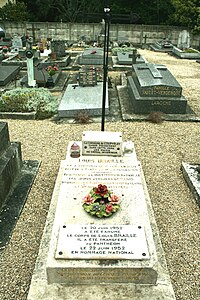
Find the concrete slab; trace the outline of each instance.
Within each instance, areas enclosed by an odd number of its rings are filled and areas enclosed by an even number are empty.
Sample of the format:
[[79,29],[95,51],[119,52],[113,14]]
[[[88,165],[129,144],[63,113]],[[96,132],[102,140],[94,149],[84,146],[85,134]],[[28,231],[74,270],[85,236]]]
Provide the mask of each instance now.
[[[76,116],[78,112],[82,111],[87,112],[89,116],[100,116],[102,113],[102,100],[103,86],[103,82],[98,82],[97,86],[92,87],[88,86],[83,87],[78,85],[73,84],[69,84],[66,89],[62,97],[58,110],[58,116],[61,117],[74,117]],[[108,93],[108,89],[106,89],[106,99],[105,114],[107,115],[109,114]]]
[[183,175],[186,181],[194,196],[198,205],[200,206],[200,184],[199,171],[200,165],[198,164],[191,164],[183,162],[182,161],[181,169],[183,173]]
[[[57,299],[62,300],[66,299],[73,300],[78,299],[91,300],[95,299],[100,300],[106,300],[110,299],[121,300],[156,300],[174,300],[175,297],[168,273],[163,251],[149,196],[141,166],[139,169],[141,176],[142,182],[149,219],[153,233],[153,237],[158,259],[157,267],[157,272],[158,276],[156,285],[128,283],[102,283],[94,284],[92,281],[92,276],[89,277],[91,284],[87,285],[81,284],[60,284],[58,283],[48,284],[46,271],[47,263],[47,259],[46,261],[52,230],[54,234],[57,225],[59,224],[53,225],[58,200],[62,183],[64,170],[66,165],[66,161],[62,161],[60,167],[54,190],[50,207],[38,256],[28,296],[28,300],[50,300]],[[100,160],[116,162],[116,158],[99,157]],[[74,261],[74,268],[80,266],[80,261]],[[112,218],[107,218],[105,222],[113,222]],[[137,216],[136,207],[133,212],[134,216]],[[72,210],[65,206],[65,212]],[[75,277],[79,275],[78,271],[73,273]],[[127,210],[128,214],[131,215],[131,211]],[[67,157],[67,161],[69,162],[71,158]],[[82,159],[88,161],[88,157]],[[56,236],[52,236],[53,240]],[[89,267],[87,263],[85,267]],[[62,276],[62,271],[59,275]],[[72,162],[75,159],[71,159]],[[74,219],[72,215],[72,220]]]
[[20,69],[20,67],[18,66],[6,66],[0,65],[0,86],[4,86],[5,85],[11,81],[15,79],[16,75],[19,73]]

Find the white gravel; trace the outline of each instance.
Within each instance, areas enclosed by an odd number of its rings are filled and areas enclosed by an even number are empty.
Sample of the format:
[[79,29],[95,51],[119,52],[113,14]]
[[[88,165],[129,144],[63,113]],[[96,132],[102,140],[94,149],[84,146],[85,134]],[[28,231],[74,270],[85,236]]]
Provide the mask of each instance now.
[[[122,131],[124,141],[130,140],[134,141],[137,155],[142,164],[148,188],[167,261],[169,272],[177,300],[200,300],[200,273],[199,250],[200,241],[199,234],[200,225],[199,218],[199,208],[180,171],[181,162],[200,163],[200,122],[169,122],[165,121],[159,125],[147,122],[114,122],[105,124],[105,130],[112,131]],[[81,140],[82,130],[101,130],[99,123],[92,123],[84,125],[80,124],[55,123],[50,120],[34,121],[10,120],[1,120],[8,122],[11,141],[19,141],[22,145],[23,160],[41,160],[41,166],[22,213],[18,221],[9,244],[0,258],[0,300],[26,300],[30,283],[50,202],[60,162],[65,156],[68,142],[72,140]],[[190,105],[200,118],[200,65],[194,61],[177,59],[165,53],[157,53],[146,50],[139,51],[148,61],[165,64],[181,84]]]

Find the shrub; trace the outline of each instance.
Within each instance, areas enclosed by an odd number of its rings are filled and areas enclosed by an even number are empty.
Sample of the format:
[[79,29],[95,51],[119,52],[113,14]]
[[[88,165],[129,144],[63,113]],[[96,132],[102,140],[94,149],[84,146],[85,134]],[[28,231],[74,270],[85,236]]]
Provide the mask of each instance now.
[[53,96],[50,91],[44,88],[17,88],[10,91],[3,93],[0,99],[0,111],[9,112],[31,112],[35,111],[38,118],[49,117],[57,112],[58,105],[57,100]]

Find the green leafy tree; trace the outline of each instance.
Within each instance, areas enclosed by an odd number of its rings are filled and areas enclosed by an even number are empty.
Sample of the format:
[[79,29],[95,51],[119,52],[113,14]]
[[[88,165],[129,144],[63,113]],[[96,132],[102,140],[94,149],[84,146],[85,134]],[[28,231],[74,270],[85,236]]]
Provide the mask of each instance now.
[[191,29],[195,32],[200,32],[200,0],[171,0],[175,10],[174,14],[171,17],[171,22],[176,25],[186,26]]
[[24,2],[20,2],[16,3],[16,4],[10,1],[6,4],[1,8],[0,9],[0,19],[2,19],[4,21],[12,21],[17,22],[21,21],[21,22],[29,20],[28,19],[28,15],[27,8]]

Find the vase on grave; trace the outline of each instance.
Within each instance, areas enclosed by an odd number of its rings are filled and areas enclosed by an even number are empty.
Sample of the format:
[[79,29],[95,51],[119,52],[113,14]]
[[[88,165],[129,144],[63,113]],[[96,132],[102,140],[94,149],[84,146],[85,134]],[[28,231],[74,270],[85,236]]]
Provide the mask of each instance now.
[[54,83],[53,76],[49,75],[48,79],[47,77],[46,86],[47,88],[51,88],[54,87],[55,84]]

